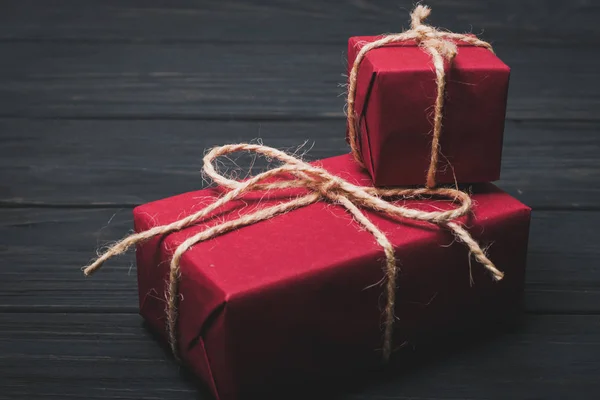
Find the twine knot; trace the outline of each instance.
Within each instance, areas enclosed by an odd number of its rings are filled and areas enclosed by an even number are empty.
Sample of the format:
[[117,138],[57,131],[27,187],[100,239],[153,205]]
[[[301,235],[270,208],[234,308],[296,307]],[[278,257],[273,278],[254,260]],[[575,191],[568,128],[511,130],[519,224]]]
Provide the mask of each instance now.
[[[496,268],[479,245],[456,219],[469,213],[471,208],[471,201],[469,195],[456,189],[444,188],[411,188],[407,189],[397,188],[385,189],[355,185],[316,166],[307,163],[293,156],[276,149],[261,145],[245,144],[236,144],[212,148],[204,158],[204,171],[213,181],[226,190],[224,195],[211,204],[196,212],[172,223],[153,227],[148,230],[130,235],[113,245],[89,265],[83,268],[85,275],[90,275],[100,268],[110,258],[123,253],[133,246],[159,235],[165,235],[195,225],[229,202],[241,198],[249,192],[293,188],[306,189],[305,194],[272,206],[265,207],[237,218],[208,227],[186,239],[176,248],[170,261],[166,310],[169,341],[174,355],[178,359],[177,322],[177,307],[179,299],[180,263],[182,255],[194,245],[234,230],[272,218],[280,214],[324,200],[340,205],[347,210],[356,223],[372,235],[385,254],[385,287],[386,303],[384,314],[383,358],[387,361],[392,351],[392,337],[393,333],[397,269],[393,246],[385,235],[369,218],[362,209],[369,209],[401,222],[406,219],[431,223],[449,231],[469,249],[469,253],[489,272],[494,280],[501,280],[504,274]],[[281,161],[284,165],[269,170],[243,181],[232,180],[216,172],[214,162],[217,158],[239,151],[248,151]],[[448,211],[424,211],[397,205],[384,199],[412,199],[425,196],[444,198],[459,206]]]
[[348,137],[352,153],[356,161],[364,166],[359,149],[356,117],[354,108],[358,73],[359,67],[367,52],[391,43],[413,40],[423,49],[430,54],[435,71],[437,92],[434,109],[433,122],[433,131],[430,161],[426,179],[426,186],[432,188],[436,186],[436,178],[440,149],[440,139],[442,127],[443,111],[446,80],[444,65],[444,60],[451,64],[458,52],[456,41],[464,42],[474,46],[483,47],[493,52],[492,45],[471,35],[443,31],[429,25],[424,24],[424,20],[430,15],[432,9],[423,5],[417,5],[411,13],[411,29],[401,33],[386,35],[379,39],[363,46],[355,58],[349,77],[347,104]]

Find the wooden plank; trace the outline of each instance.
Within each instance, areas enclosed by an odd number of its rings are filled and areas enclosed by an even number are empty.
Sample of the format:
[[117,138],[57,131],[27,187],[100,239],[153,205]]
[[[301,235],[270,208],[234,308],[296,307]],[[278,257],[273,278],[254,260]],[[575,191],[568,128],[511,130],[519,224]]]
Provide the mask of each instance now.
[[[0,53],[8,55],[0,60],[0,116],[47,118],[218,118],[224,120],[274,118],[342,118],[345,99],[338,84],[345,83],[345,45],[267,44],[154,44],[143,46],[135,44],[113,44],[15,43],[0,43]],[[509,119],[572,119],[597,120],[600,100],[597,82],[600,69],[600,55],[592,48],[546,48],[499,45],[496,49],[501,58],[512,67],[511,83],[507,114]]]
[[[69,209],[63,210],[41,209],[10,209],[0,211],[0,311],[25,311],[38,310],[46,312],[80,311],[85,312],[137,312],[137,294],[134,255],[129,254],[109,262],[103,270],[92,277],[85,278],[79,268],[93,258],[97,248],[122,237],[132,231],[131,209]],[[600,212],[556,212],[538,211],[534,213],[530,237],[526,297],[527,310],[532,313],[596,313],[600,311],[600,250],[596,244],[594,231],[600,222]]]
[[65,399],[198,399],[198,387],[190,377],[178,369],[177,365],[142,326],[140,317],[132,314],[0,314],[0,399],[60,398]]
[[[419,347],[390,367],[380,377],[358,376],[326,387],[329,392],[311,387],[288,387],[289,399],[295,393],[303,393],[299,398],[329,398],[374,400],[387,399],[527,399],[533,398],[556,399],[568,398],[594,399],[600,390],[597,362],[600,352],[600,316],[529,316],[521,326],[468,345],[458,338],[447,338],[454,341],[453,351]],[[119,314],[0,314],[0,399],[44,399],[67,398],[104,399],[185,399],[210,398],[186,375],[178,371],[178,367],[141,326],[139,316]]]
[[[294,42],[343,43],[350,35],[395,32],[408,27],[408,13],[413,7],[412,1],[384,0],[373,2],[349,0],[342,2],[315,2],[295,0],[283,0],[275,1],[259,0],[241,2],[225,1],[220,2],[179,0],[166,3],[160,0],[112,1],[92,1],[62,0],[49,2],[41,0],[4,0],[0,9],[0,40],[148,42],[212,42],[237,41],[283,43]],[[597,5],[590,1],[525,0],[482,3],[470,0],[428,0],[433,12],[430,23],[458,32],[470,31],[482,34],[483,38],[496,42],[529,43],[563,43],[580,45],[597,43],[600,36],[596,21],[600,11]]]
[[526,282],[526,309],[533,312],[590,312],[597,313],[600,309],[594,304],[600,304],[600,251],[596,244],[596,229],[594,225],[600,222],[600,212],[582,212],[562,211],[546,212],[534,210],[530,232]]
[[[305,159],[314,160],[347,152],[344,120],[279,122],[267,121],[225,122],[219,121],[159,121],[55,120],[51,121],[0,119],[0,177],[0,200],[4,206],[45,205],[126,205],[130,206],[200,188],[204,183],[201,176],[202,156],[206,148],[227,143],[251,141],[261,137],[266,145],[291,150],[309,140],[300,152],[308,152]],[[596,123],[552,122],[536,122],[520,123],[509,121],[506,126],[501,187],[533,208],[564,208],[575,209],[597,207],[600,203],[600,189],[591,183],[600,180],[600,139],[597,134],[600,125]],[[253,172],[267,165],[258,159]]]

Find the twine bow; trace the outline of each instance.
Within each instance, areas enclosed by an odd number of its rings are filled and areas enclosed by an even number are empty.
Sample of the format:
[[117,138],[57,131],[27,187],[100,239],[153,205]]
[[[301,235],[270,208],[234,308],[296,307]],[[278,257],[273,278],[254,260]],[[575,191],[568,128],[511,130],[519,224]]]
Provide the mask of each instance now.
[[[289,154],[267,146],[250,144],[234,144],[214,148],[204,156],[204,171],[214,182],[227,191],[222,197],[200,211],[172,223],[154,227],[148,230],[130,235],[112,246],[91,264],[83,268],[85,275],[90,275],[100,268],[109,258],[124,253],[132,246],[157,236],[179,231],[200,222],[224,205],[254,191],[277,190],[292,188],[306,188],[307,194],[239,217],[207,228],[183,241],[176,249],[171,259],[167,295],[167,329],[170,345],[174,355],[178,358],[177,333],[176,329],[177,317],[178,287],[180,278],[180,261],[183,254],[196,244],[245,226],[269,219],[283,213],[321,201],[327,201],[344,207],[353,217],[356,223],[371,233],[385,253],[385,290],[387,298],[384,314],[383,358],[387,361],[392,351],[392,340],[397,269],[393,246],[382,231],[370,221],[361,208],[373,210],[398,220],[406,219],[431,223],[450,231],[456,239],[466,245],[470,253],[491,275],[494,280],[501,280],[503,275],[487,257],[482,249],[466,230],[455,219],[468,214],[471,208],[471,200],[468,194],[455,189],[445,188],[391,189],[357,186],[318,167],[309,164]],[[232,180],[218,173],[213,164],[216,158],[239,151],[250,151],[283,162],[282,166],[268,170],[244,181]],[[408,199],[424,196],[432,196],[445,198],[460,205],[456,208],[445,211],[423,211],[397,205],[382,199],[390,197]],[[272,178],[279,178],[273,182],[265,182]]]
[[427,6],[419,5],[411,12],[411,29],[401,33],[387,35],[377,40],[364,45],[358,53],[354,61],[349,77],[347,104],[348,137],[352,153],[355,159],[359,164],[363,165],[362,157],[359,150],[355,111],[354,107],[359,66],[368,52],[374,49],[379,48],[391,43],[415,40],[419,46],[430,53],[435,71],[437,91],[434,109],[433,124],[433,132],[430,162],[427,174],[426,183],[427,187],[432,188],[436,186],[436,177],[440,148],[440,138],[441,134],[446,80],[444,68],[444,60],[451,64],[458,51],[454,41],[461,41],[474,46],[483,47],[493,52],[492,46],[488,43],[470,35],[442,31],[423,23],[432,10]]

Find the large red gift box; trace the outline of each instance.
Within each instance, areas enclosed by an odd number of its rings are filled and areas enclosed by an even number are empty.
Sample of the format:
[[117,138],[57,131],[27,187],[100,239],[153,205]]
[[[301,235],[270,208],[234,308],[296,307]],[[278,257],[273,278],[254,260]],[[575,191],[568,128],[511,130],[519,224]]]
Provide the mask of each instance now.
[[[206,384],[214,395],[221,400],[239,398],[278,384],[305,382],[352,369],[365,370],[379,366],[382,360],[384,289],[379,283],[384,276],[384,253],[371,234],[358,226],[341,206],[319,202],[197,244],[183,254],[181,261],[177,331],[180,357]],[[473,215],[464,222],[475,239],[489,247],[489,256],[506,277],[497,283],[474,260],[472,267],[474,285],[470,283],[468,250],[448,232],[436,226],[409,221],[404,224],[374,212],[365,211],[368,218],[385,233],[394,246],[399,267],[394,345],[400,347],[430,332],[443,332],[461,321],[477,322],[484,317],[505,315],[519,309],[523,291],[530,209],[491,184],[484,184],[473,189]],[[205,222],[162,237],[156,237],[138,245],[136,253],[141,314],[156,331],[166,338],[165,290],[172,253],[181,242],[204,228],[306,192],[301,189],[287,189],[283,192],[253,193],[238,201],[231,202]],[[134,211],[135,230],[139,232],[178,220],[211,203],[222,194],[222,189],[214,188],[184,194],[139,206]],[[370,186],[371,179],[348,154],[315,162],[330,172],[355,184]],[[403,201],[406,205],[425,210],[451,208],[448,202],[430,199]]]
[[[369,51],[359,66],[355,102],[355,113],[359,148],[365,165],[377,186],[395,186],[424,184],[431,157],[434,106],[437,92],[435,75],[430,54],[416,45],[414,41],[389,44]],[[504,125],[510,69],[500,59],[487,49],[457,41],[458,52],[451,65],[445,63],[446,88],[441,137],[441,154],[437,170],[437,183],[466,183],[489,182],[499,179]],[[348,68],[351,69],[357,54],[363,45],[381,38],[381,36],[350,37],[348,47]]]

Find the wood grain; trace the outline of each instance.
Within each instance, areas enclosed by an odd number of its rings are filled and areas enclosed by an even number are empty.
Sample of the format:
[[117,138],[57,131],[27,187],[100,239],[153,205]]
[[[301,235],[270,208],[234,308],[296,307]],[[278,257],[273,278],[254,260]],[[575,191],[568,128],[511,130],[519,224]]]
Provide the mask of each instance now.
[[[5,0],[0,7],[0,40],[59,41],[91,41],[144,43],[153,42],[208,42],[331,43],[342,44],[349,36],[398,31],[408,27],[408,14],[415,2],[400,0],[313,2],[301,0],[268,0],[201,2],[189,0],[179,0],[166,2],[159,0],[111,1],[92,1],[62,0],[49,2],[42,0]],[[599,10],[593,1],[530,0],[481,2],[476,0],[430,0],[425,3],[434,9],[430,23],[458,32],[471,31],[497,43],[571,44],[578,46],[598,43],[600,37],[595,17]]]
[[[96,206],[130,206],[200,188],[204,185],[201,174],[202,156],[207,148],[227,143],[252,141],[259,137],[268,146],[295,151],[307,140],[300,153],[308,152],[305,159],[314,160],[347,152],[344,121],[293,121],[289,122],[259,121],[231,122],[209,121],[108,121],[0,119],[0,194],[0,200],[4,206],[40,205],[45,206],[91,205]],[[599,123],[552,122],[536,122],[520,123],[508,121],[505,134],[502,177],[499,185],[511,194],[534,208],[586,209],[600,206],[600,188],[589,184],[600,179],[600,144],[597,138]],[[255,165],[254,173],[267,165],[259,159]],[[240,170],[249,166],[239,162]]]
[[[102,271],[92,277],[85,278],[79,268],[95,256],[96,249],[130,233],[132,228],[131,210],[100,209],[64,210],[42,209],[0,210],[0,236],[3,240],[0,250],[0,311],[20,312],[25,311],[63,312],[76,310],[82,312],[137,312],[137,297],[135,263],[132,253],[109,262]],[[600,249],[596,246],[594,232],[600,221],[600,212],[540,212],[534,212],[530,237],[526,297],[527,310],[532,313],[600,313]]]
[[[225,120],[240,119],[339,119],[343,117],[344,91],[339,85],[345,83],[346,45],[266,44],[161,44],[51,43],[47,44],[0,42],[0,53],[11,55],[0,60],[0,116],[38,118],[137,118],[147,119],[176,118],[193,119],[204,118]],[[507,117],[516,120],[562,120],[566,119],[599,120],[600,96],[592,82],[597,81],[600,68],[600,54],[593,48],[546,48],[500,45],[495,48],[498,55],[512,68]]]
[[[433,348],[419,347],[404,360],[400,360],[378,378],[359,376],[330,388],[335,395],[301,385],[287,388],[288,398],[299,392],[306,394],[301,398],[372,399],[390,399],[405,400],[417,398],[438,399],[529,399],[533,398],[556,399],[569,398],[594,399],[600,388],[597,376],[597,360],[600,355],[600,316],[529,316],[521,326],[470,345],[457,341],[452,351]],[[203,399],[208,398],[188,376],[178,371],[178,367],[141,325],[139,316],[123,314],[0,314],[0,399],[53,399],[57,398],[116,399]]]
[[142,327],[141,317],[131,314],[26,314],[0,314],[0,399],[60,398],[65,399],[77,398],[96,399],[185,399],[210,398],[198,390],[198,385],[179,369],[176,364]]

